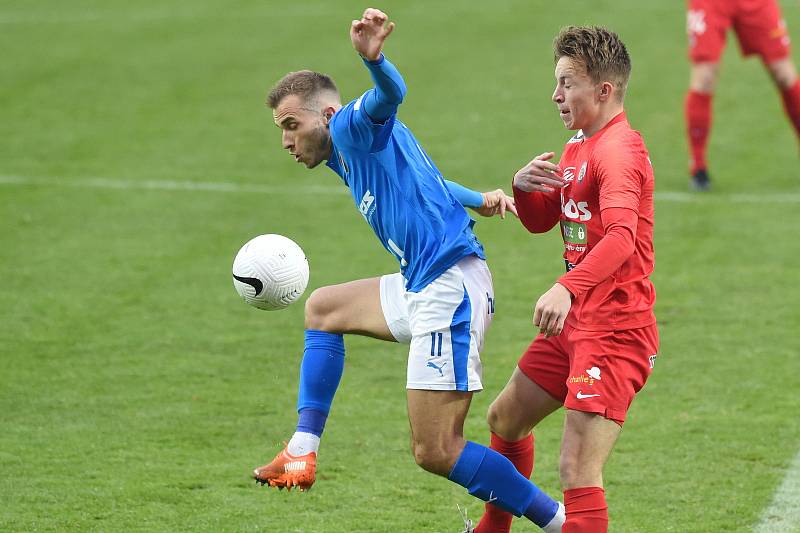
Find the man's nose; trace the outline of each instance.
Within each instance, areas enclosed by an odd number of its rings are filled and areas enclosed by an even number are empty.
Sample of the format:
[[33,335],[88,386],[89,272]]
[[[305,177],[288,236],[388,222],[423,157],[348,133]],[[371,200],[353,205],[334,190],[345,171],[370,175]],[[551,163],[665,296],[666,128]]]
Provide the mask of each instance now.
[[290,132],[289,132],[285,130],[282,133],[282,147],[286,149],[288,149],[292,147],[294,143],[293,142],[293,137]]

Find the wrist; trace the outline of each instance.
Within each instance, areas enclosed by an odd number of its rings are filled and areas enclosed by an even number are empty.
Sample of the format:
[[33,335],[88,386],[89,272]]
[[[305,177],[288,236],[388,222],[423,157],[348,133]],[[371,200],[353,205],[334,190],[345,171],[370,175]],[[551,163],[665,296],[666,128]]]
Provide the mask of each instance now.
[[378,55],[373,58],[368,57],[364,55],[359,52],[359,54],[363,61],[373,65],[378,65],[382,63],[384,59],[382,52],[378,52]]
[[571,299],[575,297],[576,296],[568,287],[564,285],[560,282],[556,282],[554,286],[554,288],[556,287],[566,295],[568,295]]

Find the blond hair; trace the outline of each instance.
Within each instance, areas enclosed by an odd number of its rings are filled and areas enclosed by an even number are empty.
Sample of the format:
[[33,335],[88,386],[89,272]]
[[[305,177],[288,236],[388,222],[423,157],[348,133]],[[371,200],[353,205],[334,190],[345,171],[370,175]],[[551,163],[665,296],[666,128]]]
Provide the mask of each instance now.
[[617,89],[617,98],[621,101],[624,97],[631,71],[631,62],[626,47],[617,34],[605,28],[596,26],[569,26],[561,30],[554,41],[554,57],[556,64],[563,56],[583,65],[587,73],[594,83],[611,82]]

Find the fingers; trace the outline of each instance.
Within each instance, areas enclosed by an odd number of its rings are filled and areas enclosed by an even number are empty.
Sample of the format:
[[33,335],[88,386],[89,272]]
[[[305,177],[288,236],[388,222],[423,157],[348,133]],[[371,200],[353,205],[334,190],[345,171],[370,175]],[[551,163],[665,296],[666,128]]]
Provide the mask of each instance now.
[[389,18],[386,14],[380,10],[375,8],[367,8],[364,12],[362,16],[363,19],[371,20],[375,20],[381,24],[382,24]]
[[[383,27],[388,20],[388,17],[385,13],[378,9],[372,8],[367,8],[362,15],[362,22],[369,22],[376,26]],[[390,23],[385,29],[386,33],[384,34],[387,36],[394,30],[394,23]]]
[[513,182],[515,187],[526,192],[543,192],[550,193],[557,189],[565,187],[566,183],[560,175],[562,170],[559,166],[546,160],[553,157],[554,152],[548,152],[538,156],[532,160],[515,174]]
[[506,195],[505,209],[514,215],[515,217],[519,218],[514,198]]
[[386,28],[384,35],[384,38],[389,36],[392,32],[394,30],[395,24],[394,22],[390,22]]

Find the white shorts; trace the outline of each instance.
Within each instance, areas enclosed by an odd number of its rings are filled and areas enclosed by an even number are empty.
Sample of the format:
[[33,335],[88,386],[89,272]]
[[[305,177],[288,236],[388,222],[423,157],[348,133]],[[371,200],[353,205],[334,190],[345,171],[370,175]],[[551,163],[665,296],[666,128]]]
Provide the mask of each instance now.
[[407,371],[407,389],[476,391],[482,389],[482,366],[480,357],[485,335],[494,315],[494,297],[491,274],[484,260],[471,256],[460,261],[419,292],[408,292],[405,288],[405,280],[400,273],[382,276],[380,280],[380,295],[382,308],[387,325],[397,341],[410,344]]

